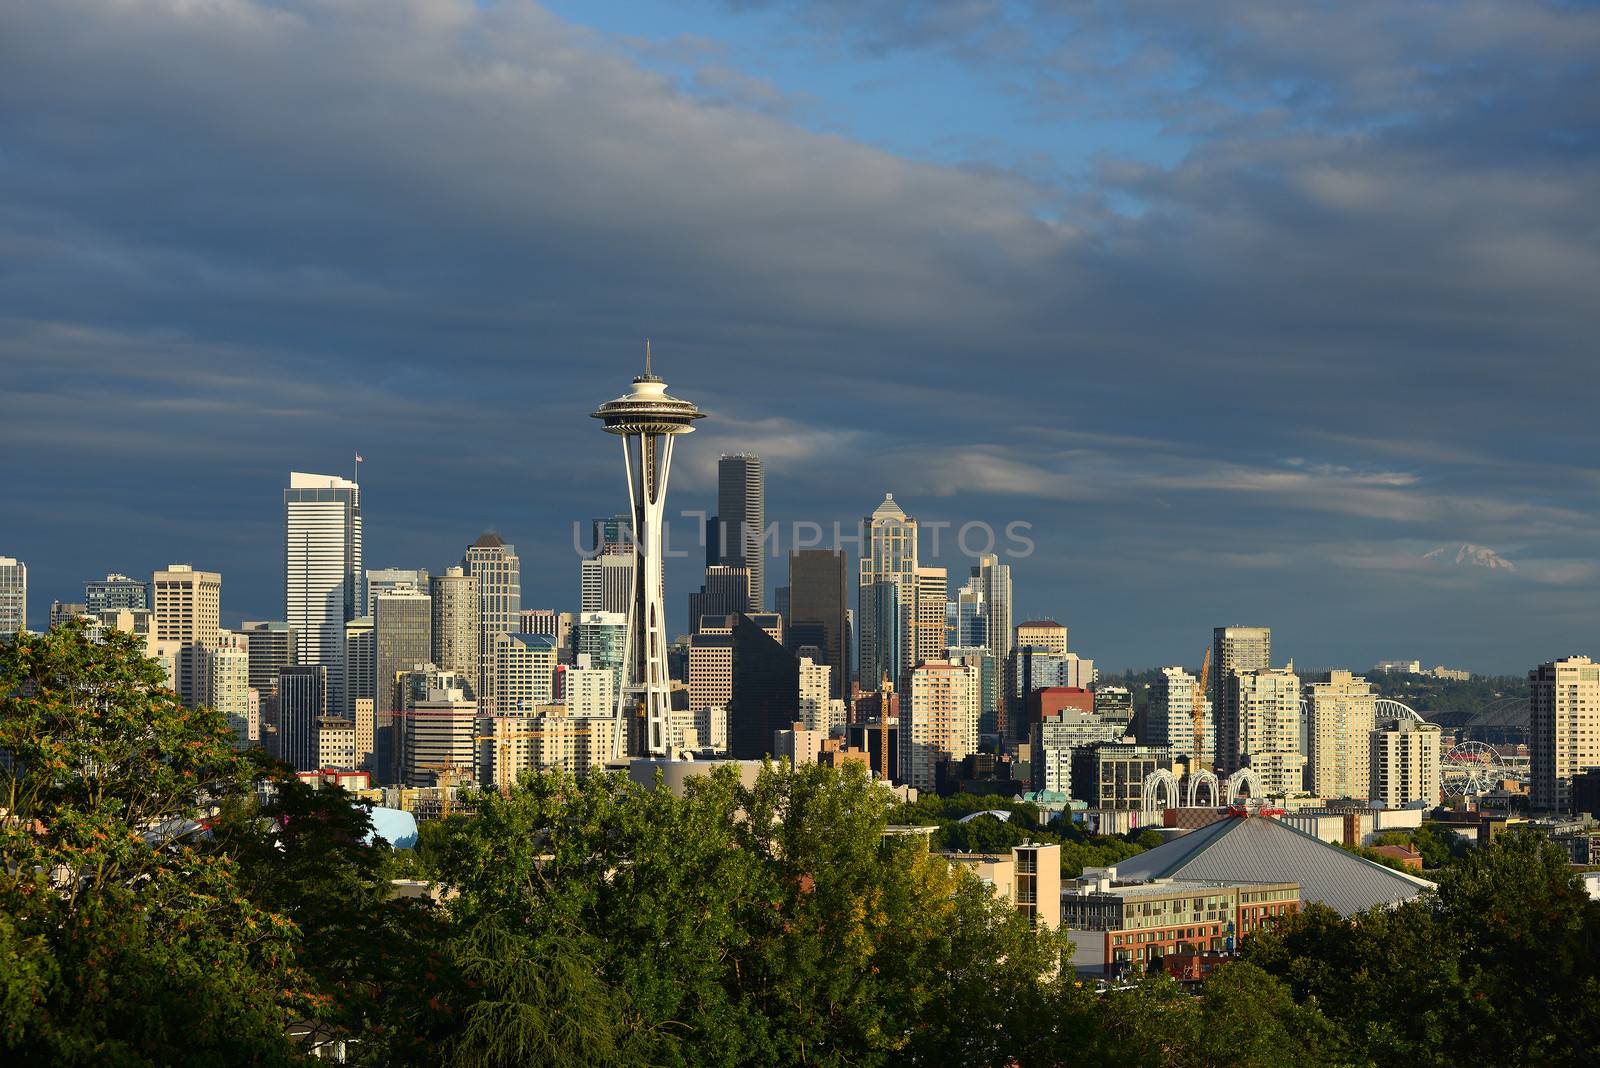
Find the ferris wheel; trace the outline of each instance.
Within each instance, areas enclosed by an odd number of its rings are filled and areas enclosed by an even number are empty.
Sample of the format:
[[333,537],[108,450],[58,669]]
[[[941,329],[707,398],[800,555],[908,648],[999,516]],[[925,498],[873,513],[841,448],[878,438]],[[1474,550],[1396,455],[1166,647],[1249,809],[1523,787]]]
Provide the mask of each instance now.
[[1496,748],[1481,741],[1470,740],[1457,743],[1441,758],[1440,791],[1449,796],[1475,797],[1488,793],[1506,780],[1525,781],[1525,772],[1509,765]]

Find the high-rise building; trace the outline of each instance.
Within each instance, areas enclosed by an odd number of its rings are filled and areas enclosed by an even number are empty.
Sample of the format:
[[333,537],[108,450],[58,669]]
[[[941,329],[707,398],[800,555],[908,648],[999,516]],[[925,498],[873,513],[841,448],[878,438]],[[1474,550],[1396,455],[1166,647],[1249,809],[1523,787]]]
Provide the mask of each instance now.
[[974,648],[988,646],[988,616],[982,593],[976,578],[970,578],[956,593],[946,606],[946,642],[949,647]]
[[1046,619],[1026,621],[1017,625],[1015,631],[1015,649],[1031,648],[1065,658],[1069,651],[1069,629],[1057,621]]
[[397,588],[408,588],[423,592],[429,591],[430,574],[426,568],[409,569],[403,568],[366,569],[365,576],[365,596],[363,614],[372,616],[375,612],[376,597]]
[[296,634],[297,662],[302,665],[323,664],[328,668],[329,708],[345,708],[343,696],[345,624],[361,613],[362,527],[360,491],[357,483],[335,476],[291,472],[289,487],[284,490],[285,520],[285,618]]
[[1092,808],[1139,811],[1143,805],[1145,783],[1154,771],[1170,763],[1170,753],[1163,747],[1113,742],[1101,742],[1077,748],[1073,751],[1071,776],[1072,796]]
[[1324,679],[1305,686],[1308,717],[1306,736],[1308,744],[1305,788],[1312,794],[1326,798],[1369,799],[1372,785],[1372,775],[1370,735],[1376,727],[1375,710],[1376,695],[1368,682],[1346,670],[1333,670]]
[[513,783],[523,770],[561,770],[576,776],[603,769],[615,747],[615,721],[609,708],[604,716],[576,717],[565,706],[555,705],[538,709],[534,715],[503,715],[484,720],[485,746],[480,760],[484,783],[503,787]]
[[866,546],[860,564],[859,608],[860,622],[860,684],[864,690],[877,690],[885,679],[898,684],[904,671],[913,666],[916,646],[912,637],[916,595],[917,543],[917,523],[896,504],[891,493],[865,521]]
[[[344,718],[357,719],[357,703],[365,700],[375,715],[378,678],[375,621],[371,615],[363,615],[346,623],[345,698],[348,707],[342,712]],[[364,748],[370,750],[370,739]]]
[[718,466],[718,516],[725,539],[720,563],[747,567],[749,575],[751,611],[762,612],[765,605],[764,539],[765,527],[763,466],[760,457],[747,454],[721,455]]
[[1529,673],[1530,699],[1530,800],[1533,810],[1565,812],[1571,808],[1572,778],[1585,768],[1600,766],[1600,666],[1586,656],[1573,656],[1544,663]]
[[786,617],[791,646],[813,644],[820,650],[823,662],[830,668],[830,696],[842,700],[850,693],[851,655],[848,639],[847,557],[843,551],[823,549],[797,549],[789,554],[790,611]]
[[0,556],[0,637],[7,637],[26,631],[27,573],[26,564],[12,557]]
[[689,595],[689,631],[691,635],[698,632],[702,616],[724,616],[755,611],[751,595],[752,579],[748,568],[742,564],[721,564],[708,566],[705,572],[705,580],[699,591]]
[[694,431],[693,423],[704,416],[693,404],[667,395],[665,382],[651,373],[648,344],[645,373],[634,378],[630,392],[601,406],[592,416],[601,420],[605,431],[623,438],[637,560],[634,600],[628,616],[628,651],[624,660],[627,687],[618,699],[616,745],[625,745],[625,715],[631,702],[642,704],[644,729],[638,748],[640,755],[665,755],[667,747],[666,730],[671,703],[663,581],[664,570],[663,520],[668,477],[676,437]]
[[1217,718],[1218,767],[1227,773],[1248,766],[1260,777],[1266,795],[1293,795],[1302,792],[1306,759],[1300,748],[1300,680],[1291,669],[1234,670],[1227,676],[1227,696]]
[[82,603],[53,601],[49,610],[48,627],[53,630],[60,625],[77,621],[89,617],[86,605]]
[[517,633],[545,635],[554,639],[558,648],[562,650],[571,650],[571,633],[574,622],[574,613],[549,609],[523,609],[519,615],[520,622],[517,628]]
[[241,634],[219,630],[216,643],[201,652],[204,688],[201,703],[224,714],[235,735],[235,744],[241,748],[247,747],[250,741],[249,690],[249,657],[246,639]]
[[1073,790],[1073,750],[1094,744],[1120,741],[1125,737],[1121,725],[1107,722],[1094,713],[1063,705],[1030,724],[1029,740],[1032,744],[1032,769],[1035,788],[1073,796],[1081,796]]
[[1271,663],[1271,629],[1267,627],[1226,626],[1214,628],[1213,641],[1212,672],[1210,681],[1211,697],[1215,708],[1221,710],[1227,691],[1229,678],[1233,672],[1255,671],[1269,668]]
[[220,593],[221,575],[215,572],[197,571],[189,564],[173,564],[164,570],[155,572],[151,583],[154,596],[154,639],[159,658],[172,660],[174,688],[186,706],[194,707],[201,703],[204,690],[205,652],[216,647],[219,631]]
[[948,599],[948,577],[945,567],[919,567],[914,570],[915,607],[913,618],[913,659],[916,664],[946,659],[946,619]]
[[592,554],[599,555],[611,551],[630,551],[633,544],[631,516],[627,513],[619,513],[612,516],[592,519],[591,543],[590,547]]
[[[1193,766],[1210,769],[1216,762],[1216,721],[1210,698],[1198,694],[1199,681],[1180,666],[1164,667],[1151,685],[1143,730],[1138,739],[1144,745],[1167,747],[1175,759],[1183,756]],[[1200,716],[1200,749],[1196,752],[1194,720],[1198,696]]]
[[554,639],[548,636],[518,633],[496,635],[496,689],[501,715],[529,715],[536,708],[556,703],[555,691],[558,650]]
[[300,771],[316,770],[320,762],[319,725],[328,715],[328,667],[322,664],[284,666],[280,668],[277,686],[277,719],[276,756]]
[[467,575],[462,567],[449,567],[443,575],[430,577],[428,588],[432,603],[431,660],[439,669],[457,671],[474,680],[479,677],[479,622],[480,600],[476,576]]
[[1012,581],[1010,565],[998,563],[998,558],[992,554],[983,554],[972,568],[970,585],[975,587],[981,597],[986,617],[985,627],[987,643],[999,664],[1007,663],[1011,652],[1012,630]]
[[472,680],[480,707],[487,712],[495,712],[494,673],[495,635],[514,631],[518,625],[521,608],[520,561],[513,545],[507,544],[497,533],[485,532],[467,550],[462,564],[466,574],[476,578],[480,600],[479,621],[479,655],[477,677]]
[[1430,807],[1440,803],[1440,730],[1436,724],[1415,722],[1407,717],[1369,732],[1369,757],[1372,777],[1371,800],[1392,809],[1420,802]]
[[460,672],[431,669],[406,675],[405,712],[400,765],[405,783],[413,787],[427,787],[458,779],[475,779],[477,775],[479,705],[472,695],[472,680]]
[[958,761],[978,750],[979,682],[977,671],[970,666],[935,660],[923,663],[910,670],[906,694],[901,703],[898,738],[900,749],[898,767],[901,782],[923,792],[935,789],[938,764],[944,761]]
[[588,653],[577,653],[572,665],[558,665],[559,699],[567,708],[569,716],[580,718],[613,716],[615,707],[614,675],[611,669],[593,666]]
[[296,643],[293,628],[285,621],[244,621],[240,627],[240,633],[246,637],[250,666],[249,685],[264,697],[275,694],[279,667],[296,664]]
[[627,616],[619,613],[589,612],[580,614],[573,633],[573,645],[575,656],[588,655],[590,667],[611,672],[611,693],[616,697],[623,682],[624,658],[628,641]]
[[842,728],[845,724],[844,701],[831,697],[831,667],[825,663],[814,660],[808,655],[801,654],[799,660],[799,720],[808,730],[819,731],[826,737],[834,728]]
[[[783,646],[781,639],[781,618],[772,613],[753,616],[741,614],[735,617],[732,629],[731,670],[731,691],[728,703],[728,751],[733,759],[759,759],[771,753],[775,731],[786,729],[799,718],[800,679],[798,659]],[[761,621],[771,621],[767,627]]]
[[980,732],[998,733],[1000,722],[998,711],[1003,696],[1001,667],[987,645],[973,647],[951,646],[946,653],[946,659],[954,663],[970,665],[980,674]]
[[635,559],[631,552],[608,551],[597,556],[584,559],[580,562],[581,577],[580,612],[608,612],[626,615],[633,595]]
[[414,589],[398,587],[377,597],[374,621],[375,703],[374,744],[376,781],[386,785],[401,781],[404,774],[402,760],[406,724],[403,715],[404,692],[398,687],[398,680],[419,664],[430,664],[432,610],[431,597]]
[[148,587],[145,582],[117,573],[111,573],[101,580],[91,580],[85,583],[85,608],[89,613],[98,615],[102,611],[112,609],[145,609],[149,607]]

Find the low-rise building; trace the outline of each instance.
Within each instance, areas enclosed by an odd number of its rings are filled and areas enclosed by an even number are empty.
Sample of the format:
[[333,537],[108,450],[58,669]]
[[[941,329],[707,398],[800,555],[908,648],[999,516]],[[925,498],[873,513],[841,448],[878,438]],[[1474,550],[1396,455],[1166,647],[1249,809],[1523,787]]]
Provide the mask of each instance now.
[[1060,929],[1062,919],[1061,868],[1060,845],[1026,843],[1012,848],[1009,854],[939,853],[950,863],[969,869],[999,897],[1010,902],[1034,924],[1052,930]]
[[1301,908],[1300,884],[1287,881],[1264,882],[1159,878],[1147,881],[1119,880],[1117,868],[1087,868],[1080,879],[1068,882],[1062,896],[1062,919],[1076,948],[1074,961],[1080,975],[1123,975],[1148,971],[1170,955],[1233,952],[1241,937]]

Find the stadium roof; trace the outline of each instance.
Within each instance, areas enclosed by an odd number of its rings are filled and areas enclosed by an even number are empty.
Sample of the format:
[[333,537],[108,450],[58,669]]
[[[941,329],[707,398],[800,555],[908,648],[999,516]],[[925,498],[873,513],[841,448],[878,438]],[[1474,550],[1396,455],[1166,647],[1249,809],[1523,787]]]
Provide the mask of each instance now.
[[1300,884],[1302,903],[1320,902],[1346,916],[1378,906],[1393,906],[1435,886],[1431,882],[1372,862],[1272,818],[1234,816],[1189,833],[1116,865],[1118,881],[1146,880],[1160,878],[1254,882],[1294,882]]

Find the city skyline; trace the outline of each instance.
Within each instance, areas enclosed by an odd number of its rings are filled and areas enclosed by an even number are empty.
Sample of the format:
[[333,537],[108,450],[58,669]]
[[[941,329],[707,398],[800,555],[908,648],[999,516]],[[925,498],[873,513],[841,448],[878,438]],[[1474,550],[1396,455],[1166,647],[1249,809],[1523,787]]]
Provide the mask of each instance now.
[[[360,449],[373,564],[444,567],[487,526],[553,569],[527,568],[528,603],[567,604],[569,524],[618,511],[612,457],[594,443],[582,411],[651,335],[682,386],[716,418],[677,466],[674,501],[714,510],[716,457],[727,451],[764,457],[768,520],[851,523],[889,491],[922,521],[1032,522],[1037,545],[1014,614],[1065,616],[1107,667],[1195,662],[1217,620],[1270,621],[1284,652],[1349,666],[1402,655],[1507,673],[1586,646],[1599,587],[1595,439],[1585,387],[1594,332],[1593,153],[1568,133],[1595,120],[1586,79],[1594,12],[1510,3],[1467,27],[1414,4],[1370,5],[1279,22],[1246,2],[1217,21],[1188,9],[1017,25],[1001,4],[947,19],[788,5],[349,5],[117,6],[78,1],[15,10],[13,38],[33,43],[0,66],[0,127],[9,145],[5,260],[24,268],[0,300],[13,409],[0,434],[14,461],[0,553],[28,562],[34,615],[108,569],[140,574],[183,558],[228,576],[226,613],[276,619],[272,517],[259,503],[286,470],[342,471]],[[452,486],[451,507],[419,514],[417,489]],[[520,71],[448,94],[450,72]],[[668,570],[668,605],[698,585],[693,567]],[[971,561],[929,558],[958,579]],[[623,162],[595,146],[628,143]]]

